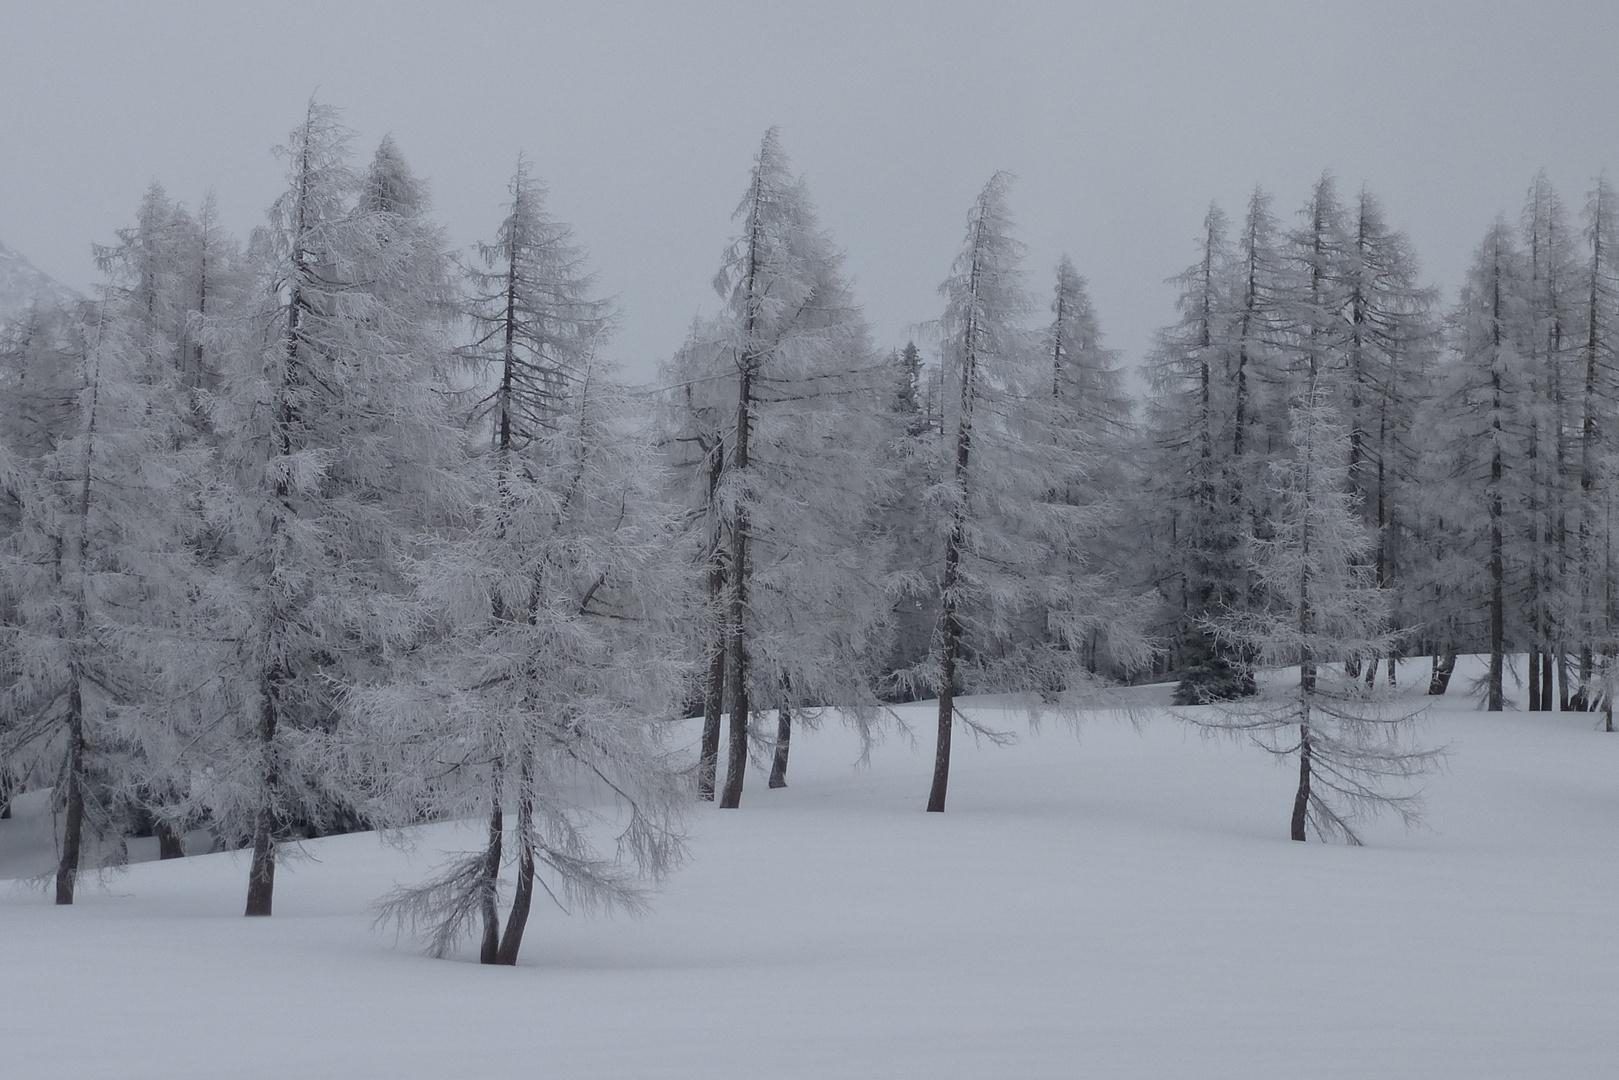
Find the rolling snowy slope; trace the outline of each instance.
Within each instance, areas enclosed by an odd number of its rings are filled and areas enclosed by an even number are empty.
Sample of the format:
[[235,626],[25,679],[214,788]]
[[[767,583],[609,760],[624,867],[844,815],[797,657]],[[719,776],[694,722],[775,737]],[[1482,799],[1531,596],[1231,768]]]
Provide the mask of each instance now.
[[[241,919],[246,857],[226,854],[134,866],[60,910],[41,891],[0,890],[0,1073],[23,1078],[448,1077],[1025,1078],[1608,1078],[1619,1074],[1619,928],[1605,915],[1619,891],[1619,741],[1577,714],[1482,714],[1454,696],[1426,721],[1429,737],[1449,744],[1448,769],[1428,781],[1429,827],[1407,835],[1392,823],[1369,827],[1364,849],[1288,841],[1293,775],[1250,746],[1201,738],[1154,704],[1136,718],[1090,717],[1078,736],[1057,722],[1003,750],[960,739],[947,813],[922,814],[932,759],[925,706],[906,707],[920,739],[891,738],[858,770],[854,737],[835,725],[795,738],[789,789],[772,792],[754,775],[739,812],[702,808],[691,819],[691,862],[668,883],[647,920],[587,919],[539,909],[516,970],[429,959],[372,925],[367,906],[394,883],[424,874],[432,853],[404,854],[365,834],[319,841],[278,877],[275,917]],[[1022,727],[1021,717],[979,704],[977,715],[991,724]],[[456,825],[429,829],[425,846],[454,846]],[[0,825],[0,841],[39,827],[26,816]]]

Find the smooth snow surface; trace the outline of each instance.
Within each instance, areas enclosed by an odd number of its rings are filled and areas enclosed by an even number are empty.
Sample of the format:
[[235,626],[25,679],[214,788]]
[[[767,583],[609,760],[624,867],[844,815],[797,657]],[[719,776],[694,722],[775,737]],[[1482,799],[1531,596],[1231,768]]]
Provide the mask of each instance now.
[[[1619,891],[1619,736],[1598,733],[1592,715],[1471,712],[1464,667],[1425,732],[1450,746],[1448,770],[1428,781],[1429,828],[1407,835],[1393,822],[1369,826],[1364,849],[1287,840],[1294,774],[1251,746],[1201,739],[1161,708],[1142,709],[1140,730],[1110,715],[1090,718],[1078,738],[1058,722],[1001,750],[959,734],[947,813],[923,814],[933,747],[926,706],[905,707],[919,740],[891,739],[858,771],[854,736],[834,725],[795,737],[788,789],[770,792],[754,773],[739,812],[702,808],[691,821],[692,862],[668,883],[647,920],[585,919],[538,907],[516,970],[424,958],[413,943],[372,928],[368,905],[397,881],[418,879],[435,860],[428,850],[409,857],[365,834],[319,841],[278,873],[274,918],[243,920],[246,855],[223,854],[134,866],[60,910],[45,892],[0,888],[0,1075],[22,1078],[433,1078],[487,1077],[970,1078],[1613,1078],[1619,1070],[1619,932],[1610,913]],[[30,815],[0,825],[0,859],[22,846]],[[1021,729],[1022,717],[979,705],[980,719]],[[455,826],[430,829],[423,846],[456,844]]]

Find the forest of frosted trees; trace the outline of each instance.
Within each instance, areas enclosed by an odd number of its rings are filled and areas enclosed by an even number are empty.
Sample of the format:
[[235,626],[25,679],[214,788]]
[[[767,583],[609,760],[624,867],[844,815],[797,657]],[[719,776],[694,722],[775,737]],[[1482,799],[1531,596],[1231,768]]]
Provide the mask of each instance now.
[[[536,893],[586,907],[639,908],[647,887],[683,860],[682,815],[698,800],[737,809],[753,765],[787,784],[793,732],[831,721],[880,738],[896,701],[938,700],[929,811],[946,809],[953,733],[1001,739],[957,710],[956,696],[995,691],[1070,710],[1120,683],[1170,680],[1195,723],[1254,737],[1299,766],[1291,835],[1354,838],[1357,813],[1380,808],[1414,814],[1400,783],[1432,764],[1390,691],[1415,681],[1443,693],[1460,653],[1488,656],[1480,707],[1611,712],[1616,579],[1609,428],[1619,412],[1619,203],[1602,179],[1572,212],[1542,176],[1531,181],[1521,214],[1491,224],[1453,302],[1424,284],[1416,254],[1370,192],[1341,193],[1325,174],[1291,214],[1257,188],[1238,219],[1210,207],[1151,356],[1139,402],[1072,261],[1030,269],[1013,225],[1013,179],[997,173],[965,213],[960,249],[914,342],[875,342],[836,243],[772,129],[739,181],[734,240],[718,257],[716,313],[696,320],[647,387],[629,385],[604,355],[617,315],[530,162],[519,158],[483,245],[452,253],[399,146],[360,156],[334,110],[315,103],[280,151],[285,189],[245,243],[154,185],[98,260],[105,282],[91,301],[39,303],[0,330],[0,797],[50,787],[60,838],[55,900],[71,904],[80,873],[120,861],[127,837],[155,835],[166,858],[205,828],[218,848],[249,850],[246,914],[272,913],[276,864],[301,838],[454,819],[477,821],[477,844],[381,905],[440,954],[472,939],[485,963],[515,964]],[[1285,693],[1257,694],[1260,669],[1298,667]],[[673,739],[674,721],[702,718],[694,751]],[[1526,687],[1510,682],[1507,656],[1528,653]]]

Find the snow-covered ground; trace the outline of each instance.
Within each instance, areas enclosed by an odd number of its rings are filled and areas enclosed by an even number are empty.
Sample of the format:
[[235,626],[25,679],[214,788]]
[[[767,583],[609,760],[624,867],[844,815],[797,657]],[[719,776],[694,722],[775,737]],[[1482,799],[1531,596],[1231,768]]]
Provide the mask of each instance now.
[[[789,789],[772,792],[754,775],[739,813],[703,808],[690,821],[692,861],[668,883],[646,920],[576,918],[538,907],[516,970],[429,959],[371,923],[370,902],[435,861],[430,851],[408,856],[364,834],[320,841],[278,874],[274,918],[243,920],[246,857],[229,853],[134,866],[60,910],[47,893],[0,886],[0,1076],[23,1078],[458,1078],[462,1077],[997,1078],[1611,1078],[1619,1074],[1619,736],[1600,734],[1588,714],[1480,714],[1457,692],[1425,722],[1429,738],[1450,744],[1447,771],[1428,779],[1428,827],[1408,835],[1392,822],[1369,827],[1364,849],[1287,840],[1294,774],[1251,746],[1203,739],[1158,708],[1143,708],[1139,726],[1108,715],[1089,718],[1078,737],[1058,722],[999,750],[959,735],[947,813],[923,814],[932,754],[925,707],[906,707],[919,741],[891,740],[858,770],[854,737],[836,726],[795,738]],[[0,826],[0,874],[27,863],[36,800]],[[454,845],[452,825],[429,831],[426,845]],[[1021,727],[1021,718],[981,708],[987,722]]]

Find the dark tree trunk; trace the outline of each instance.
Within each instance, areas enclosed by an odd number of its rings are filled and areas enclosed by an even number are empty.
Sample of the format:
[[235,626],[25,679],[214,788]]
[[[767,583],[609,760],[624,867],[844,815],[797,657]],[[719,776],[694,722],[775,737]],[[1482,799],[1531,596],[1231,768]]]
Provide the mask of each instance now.
[[1538,651],[1533,649],[1528,652],[1527,658],[1528,680],[1528,711],[1541,711],[1542,707],[1540,669],[1540,660]]
[[[927,812],[941,812],[945,809],[949,774],[957,658],[962,630],[956,611],[961,551],[964,542],[965,486],[970,453],[970,430],[964,417],[958,439],[955,470],[960,504],[953,511],[954,517],[945,552],[939,621],[941,646],[941,666],[935,764]],[[964,398],[970,392],[964,387]]]
[[496,964],[500,941],[500,929],[498,903],[498,883],[503,854],[503,812],[500,803],[500,783],[494,784],[494,804],[491,808],[484,864],[482,868],[480,887],[481,891],[480,904],[483,930],[480,952],[480,964]]
[[1554,674],[1553,657],[1550,652],[1542,652],[1540,656],[1542,697],[1542,711],[1552,711],[1554,700]]
[[266,805],[258,810],[255,824],[247,901],[244,915],[249,916],[270,916],[272,912],[275,867],[274,820],[274,809]]
[[741,665],[734,665],[728,677],[731,681],[730,694],[731,705],[726,780],[719,804],[721,808],[739,808],[748,760],[748,730],[751,708],[746,688],[736,666],[746,667],[745,648],[741,642],[735,640],[739,635],[733,632],[733,656],[741,659]]
[[259,739],[263,762],[261,802],[256,817],[253,836],[253,849],[245,916],[269,916],[272,912],[276,852],[275,835],[277,820],[277,791],[279,776],[274,744],[278,723],[281,673],[278,668],[265,673],[261,686],[261,714]]
[[531,906],[536,870],[533,840],[533,767],[531,759],[525,758],[521,773],[521,788],[518,799],[516,837],[518,848],[517,880],[513,901],[494,962],[501,965],[515,966]]
[[947,649],[946,674],[942,676],[943,686],[940,691],[937,727],[935,763],[927,810],[929,812],[944,812],[946,801],[949,776],[954,707],[953,703],[954,695],[948,683],[954,672],[954,649]]
[[770,789],[787,787],[786,778],[790,749],[792,709],[784,704],[778,710],[778,725],[771,772],[768,783]]
[[1603,714],[1603,732],[1612,734],[1615,730],[1613,718],[1613,688],[1612,669],[1613,657],[1604,654],[1600,659],[1598,671],[1600,687],[1592,704],[1593,709],[1600,708]]
[[[940,615],[941,664],[935,762],[931,788],[927,808],[927,812],[941,812],[945,809],[948,786],[954,713],[954,699],[957,657],[961,634],[961,626],[955,611],[957,581],[959,577],[960,550],[964,535],[964,525],[959,510],[946,547]],[[968,454],[968,441],[964,432],[958,447],[958,475],[964,475]]]
[[1300,723],[1300,749],[1299,782],[1291,819],[1291,840],[1305,842],[1311,782],[1311,753],[1310,732],[1308,723]]
[[709,503],[714,520],[709,541],[712,548],[707,579],[708,596],[717,613],[704,697],[704,717],[698,771],[698,791],[700,800],[712,801],[715,795],[720,731],[726,684],[726,654],[729,642],[728,620],[720,605],[726,589],[727,579],[716,500],[718,487],[723,476],[723,441],[718,440],[710,450]]
[[1501,416],[1504,407],[1502,382],[1499,367],[1499,356],[1502,346],[1503,298],[1501,292],[1502,269],[1498,263],[1492,276],[1492,413],[1491,426],[1493,430],[1488,509],[1490,528],[1489,574],[1491,590],[1489,608],[1490,655],[1486,711],[1498,712],[1504,709],[1505,589],[1503,520],[1504,510],[1502,490],[1504,467],[1502,445],[1504,438]]
[[1428,691],[1429,696],[1442,696],[1447,692],[1449,683],[1454,671],[1457,657],[1454,652],[1449,652],[1442,657],[1435,653],[1432,659],[1432,668]]
[[711,657],[705,693],[705,705],[698,771],[698,791],[700,799],[712,802],[715,795],[718,755],[725,686],[725,673],[726,663],[724,637],[725,633],[723,626],[719,629],[721,638]]
[[185,857],[183,834],[176,832],[167,822],[157,819],[153,824],[153,832],[158,841],[160,860],[166,860]]
[[65,783],[64,837],[55,882],[55,904],[70,905],[74,902],[76,879],[80,862],[85,811],[84,792],[84,745],[82,699],[78,678],[75,671],[69,695],[69,733]]

